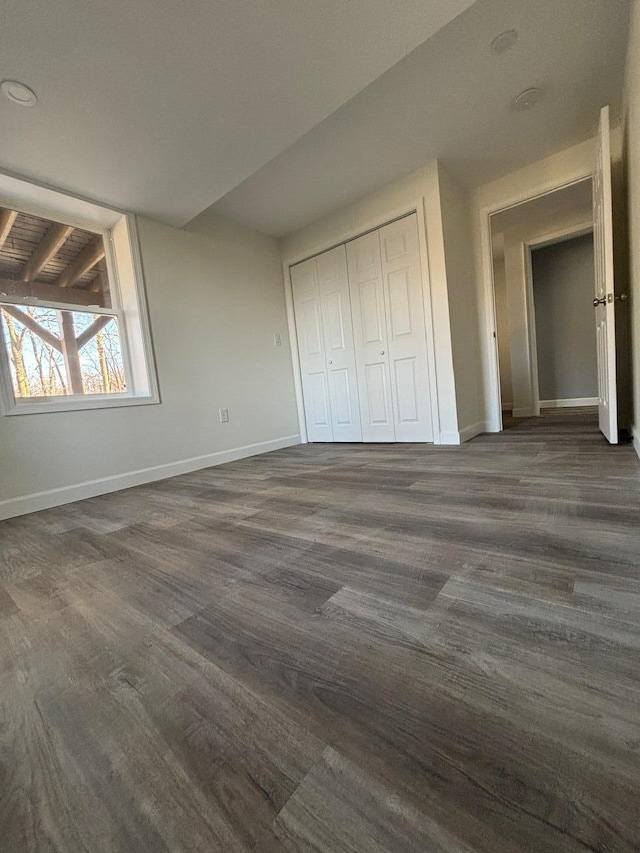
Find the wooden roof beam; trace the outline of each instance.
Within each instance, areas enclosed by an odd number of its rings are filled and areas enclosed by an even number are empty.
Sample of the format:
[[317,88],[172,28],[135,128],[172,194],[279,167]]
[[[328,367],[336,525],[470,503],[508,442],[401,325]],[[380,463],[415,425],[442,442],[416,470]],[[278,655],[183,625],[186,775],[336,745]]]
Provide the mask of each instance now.
[[98,236],[84,248],[62,273],[56,282],[57,286],[63,288],[72,286],[101,260],[105,257],[105,251],[103,238]]
[[0,249],[2,248],[8,237],[17,216],[17,212],[9,209],[4,209],[0,208]]
[[38,282],[26,282],[13,279],[0,277],[0,303],[3,296],[27,298],[34,298],[43,302],[58,303],[69,301],[72,305],[85,306],[94,306],[105,307],[101,293],[73,287],[67,288],[64,293],[60,293],[60,288],[54,285]]
[[59,338],[41,325],[18,307],[13,305],[4,304],[1,306],[3,311],[15,319],[59,352],[62,352],[62,343]]
[[108,324],[114,318],[110,315],[102,315],[93,321],[77,338],[77,349],[80,350]]
[[59,223],[52,223],[46,233],[25,264],[21,274],[23,281],[28,282],[33,281],[45,266],[57,253],[74,229],[70,226]]

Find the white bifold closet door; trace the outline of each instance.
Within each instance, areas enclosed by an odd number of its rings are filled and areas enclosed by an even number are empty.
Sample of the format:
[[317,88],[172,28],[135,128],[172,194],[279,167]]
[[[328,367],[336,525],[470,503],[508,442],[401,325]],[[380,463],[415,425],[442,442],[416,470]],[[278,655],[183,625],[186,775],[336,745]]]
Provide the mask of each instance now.
[[413,214],[363,236],[347,244],[348,273],[350,287],[363,440],[367,442],[433,442],[422,280],[418,234],[417,216]]
[[362,442],[350,299],[345,247],[340,246],[291,268],[291,278],[298,342],[308,440],[314,442]]

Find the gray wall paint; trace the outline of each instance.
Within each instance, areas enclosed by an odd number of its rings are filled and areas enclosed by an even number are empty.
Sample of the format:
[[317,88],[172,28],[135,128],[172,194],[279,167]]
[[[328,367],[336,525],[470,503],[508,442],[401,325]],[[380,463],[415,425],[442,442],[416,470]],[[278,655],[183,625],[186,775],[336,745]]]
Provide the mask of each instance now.
[[[141,248],[162,403],[154,405],[0,417],[0,517],[4,503],[42,492],[53,491],[51,503],[64,501],[66,492],[56,497],[57,491],[149,468],[158,468],[157,476],[163,476],[162,466],[297,435],[298,428],[279,247],[275,241],[213,217],[181,231],[145,218],[139,222]],[[217,408],[229,407],[230,423],[220,424]],[[273,334],[282,335],[282,346],[274,347]],[[102,492],[117,487],[117,481],[105,484]]]
[[592,303],[594,287],[593,237],[587,235],[533,251],[532,255],[536,334],[538,354],[539,393],[541,401],[597,396],[597,372],[595,327]]

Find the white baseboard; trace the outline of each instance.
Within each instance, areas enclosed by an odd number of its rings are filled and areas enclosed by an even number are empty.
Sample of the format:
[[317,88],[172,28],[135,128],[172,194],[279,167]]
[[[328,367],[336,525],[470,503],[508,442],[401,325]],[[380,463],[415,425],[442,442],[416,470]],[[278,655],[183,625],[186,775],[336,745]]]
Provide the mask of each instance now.
[[459,434],[461,443],[468,441],[478,435],[489,431],[488,426],[486,422],[478,422],[462,429]]
[[300,435],[294,435],[186,459],[58,488],[0,501],[0,520],[6,519],[42,510],[88,498],[168,478],[260,454],[300,444]]
[[579,398],[570,398],[550,400],[540,400],[540,408],[568,408],[573,407],[598,406],[598,397],[581,397]]
[[457,431],[442,431],[440,434],[440,445],[459,445],[461,442],[460,437],[460,433]]
[[443,431],[440,435],[440,445],[446,445],[456,446],[465,442],[482,433],[496,431],[491,429],[487,422],[478,422],[468,426],[459,431]]

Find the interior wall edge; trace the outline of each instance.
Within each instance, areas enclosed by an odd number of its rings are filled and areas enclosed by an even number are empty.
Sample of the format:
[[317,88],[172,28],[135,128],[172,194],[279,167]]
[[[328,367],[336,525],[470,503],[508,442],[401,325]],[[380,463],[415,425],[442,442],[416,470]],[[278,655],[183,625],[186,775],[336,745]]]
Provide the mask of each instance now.
[[300,435],[292,435],[262,442],[162,464],[137,470],[8,499],[0,501],[0,521],[74,502],[185,474],[300,444]]

